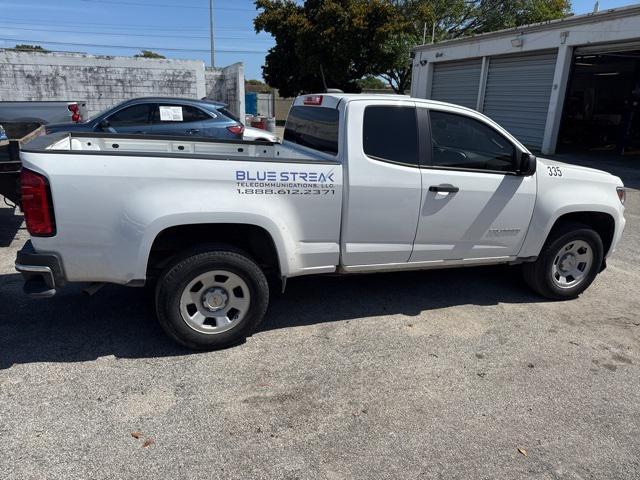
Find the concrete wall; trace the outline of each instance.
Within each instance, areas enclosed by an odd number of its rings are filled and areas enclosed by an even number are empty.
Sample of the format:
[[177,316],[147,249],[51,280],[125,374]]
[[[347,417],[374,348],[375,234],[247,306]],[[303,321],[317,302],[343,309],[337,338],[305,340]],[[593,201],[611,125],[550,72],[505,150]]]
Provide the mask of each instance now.
[[[242,63],[219,69],[205,69],[203,61],[101,56],[69,53],[40,53],[0,50],[0,101],[66,101],[70,100],[87,101],[87,112],[91,115],[129,98],[148,96],[165,96],[195,98],[210,96],[230,104],[235,113],[244,115],[244,75]],[[210,78],[216,78],[213,83],[208,82]]]
[[244,65],[241,63],[236,63],[224,68],[215,68],[207,67],[205,71],[206,96],[211,99],[228,104],[230,110],[238,116],[244,123],[245,111],[245,90]]

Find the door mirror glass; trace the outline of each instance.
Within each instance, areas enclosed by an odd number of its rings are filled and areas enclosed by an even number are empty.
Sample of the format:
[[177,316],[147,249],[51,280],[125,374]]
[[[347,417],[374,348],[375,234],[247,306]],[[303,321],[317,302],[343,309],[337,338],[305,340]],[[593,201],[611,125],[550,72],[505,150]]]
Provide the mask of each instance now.
[[525,176],[531,176],[536,172],[537,160],[536,156],[532,154],[523,152],[520,158],[520,165],[518,171],[519,174]]
[[111,126],[109,121],[107,120],[103,120],[98,124],[99,128],[103,131],[108,131],[110,127]]

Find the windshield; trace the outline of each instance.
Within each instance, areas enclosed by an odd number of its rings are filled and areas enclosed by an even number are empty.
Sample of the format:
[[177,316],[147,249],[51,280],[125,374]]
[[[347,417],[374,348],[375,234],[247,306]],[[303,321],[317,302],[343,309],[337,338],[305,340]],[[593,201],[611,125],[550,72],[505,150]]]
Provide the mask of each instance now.
[[225,108],[218,108],[217,110],[225,116],[239,123],[243,123],[238,117],[229,111]]

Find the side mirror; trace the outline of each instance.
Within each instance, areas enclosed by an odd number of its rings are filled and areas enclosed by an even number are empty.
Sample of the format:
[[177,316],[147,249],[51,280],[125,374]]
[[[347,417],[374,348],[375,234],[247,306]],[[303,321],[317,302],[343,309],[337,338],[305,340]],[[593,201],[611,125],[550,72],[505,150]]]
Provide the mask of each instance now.
[[537,163],[537,159],[535,155],[527,153],[522,153],[520,159],[520,163],[517,174],[524,176],[529,176],[533,175],[536,171]]
[[110,125],[109,121],[105,119],[106,120],[103,120],[98,124],[99,128],[103,131],[109,131],[110,127]]

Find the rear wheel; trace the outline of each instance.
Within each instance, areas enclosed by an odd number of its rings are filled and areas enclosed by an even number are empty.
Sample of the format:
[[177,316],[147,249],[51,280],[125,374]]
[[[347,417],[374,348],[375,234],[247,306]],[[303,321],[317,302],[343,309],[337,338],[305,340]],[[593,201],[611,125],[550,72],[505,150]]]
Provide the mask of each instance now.
[[269,291],[266,279],[261,269],[245,253],[229,250],[208,250],[201,248],[184,255],[165,270],[158,282],[156,293],[156,304],[159,321],[165,331],[180,344],[192,349],[209,350],[222,348],[242,342],[254,330],[264,317],[269,302]]
[[603,259],[603,245],[600,236],[589,226],[577,223],[566,223],[553,231],[535,262],[524,264],[523,269],[525,281],[538,293],[546,297],[554,299],[568,299],[577,297],[592,283],[600,269]]

